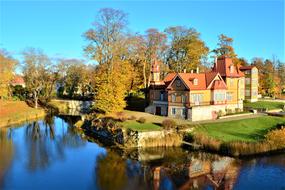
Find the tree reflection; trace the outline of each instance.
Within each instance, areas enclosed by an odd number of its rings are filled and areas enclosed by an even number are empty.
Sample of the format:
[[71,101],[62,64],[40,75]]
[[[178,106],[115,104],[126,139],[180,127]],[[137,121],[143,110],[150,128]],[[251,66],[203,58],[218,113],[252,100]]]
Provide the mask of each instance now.
[[2,186],[4,175],[11,162],[13,158],[14,152],[14,148],[12,140],[8,138],[7,132],[8,134],[8,129],[0,129],[0,187]]
[[53,162],[59,159],[65,159],[65,148],[76,148],[84,146],[85,142],[75,130],[74,126],[69,126],[65,127],[55,126],[54,117],[52,116],[48,116],[42,121],[36,121],[28,124],[25,130],[25,138],[27,147],[28,161],[28,169],[33,171],[37,169],[42,169],[46,168]]
[[125,186],[127,182],[126,165],[125,161],[122,157],[115,153],[111,151],[107,151],[107,155],[100,155],[97,159],[96,176],[97,185],[103,190],[113,190],[114,188],[119,189],[123,189]]

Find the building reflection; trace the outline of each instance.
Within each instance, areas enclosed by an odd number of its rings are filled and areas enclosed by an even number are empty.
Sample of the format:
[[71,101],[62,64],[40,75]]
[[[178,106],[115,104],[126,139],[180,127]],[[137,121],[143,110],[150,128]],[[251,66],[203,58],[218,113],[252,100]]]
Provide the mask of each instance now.
[[139,160],[128,159],[130,156],[129,152],[126,156],[118,154],[111,150],[107,150],[107,153],[97,159],[95,173],[97,185],[103,190],[116,189],[144,189],[163,190],[178,189],[182,190],[195,189],[207,189],[228,190],[233,189],[238,177],[240,169],[239,161],[228,157],[222,157],[215,155],[211,155],[203,153],[191,153],[183,151],[183,149],[175,148],[177,149],[160,150],[156,149],[152,150],[148,150],[141,152],[139,151],[135,154]]
[[[169,166],[158,166],[151,168],[153,184],[153,190],[166,189],[178,189],[182,190],[195,189],[204,189],[210,187],[214,189],[229,190],[233,189],[235,183],[236,183],[240,168],[240,167],[236,160],[226,157],[221,157],[217,159],[200,159],[194,156],[192,156],[190,161],[186,164],[179,164],[177,165],[173,164]],[[167,183],[164,181],[168,181]]]

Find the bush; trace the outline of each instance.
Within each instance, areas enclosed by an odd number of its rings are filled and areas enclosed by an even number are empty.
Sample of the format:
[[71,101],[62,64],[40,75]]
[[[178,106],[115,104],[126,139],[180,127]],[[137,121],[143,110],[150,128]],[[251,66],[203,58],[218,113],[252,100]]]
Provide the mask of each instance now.
[[217,114],[219,118],[220,117],[223,116],[223,111],[221,110],[219,110]]
[[226,114],[230,114],[228,115],[232,114],[232,110],[230,109],[226,109]]
[[140,117],[137,121],[140,123],[145,123],[146,121],[147,120],[143,117]]
[[122,122],[126,121],[127,120],[127,116],[126,115],[124,112],[117,112],[116,115],[118,120]]
[[235,112],[238,113],[242,112],[240,108],[235,108]]
[[136,116],[133,115],[128,118],[130,120],[136,120]]
[[169,130],[175,128],[177,125],[175,121],[171,119],[165,119],[162,123],[163,128],[167,130]]

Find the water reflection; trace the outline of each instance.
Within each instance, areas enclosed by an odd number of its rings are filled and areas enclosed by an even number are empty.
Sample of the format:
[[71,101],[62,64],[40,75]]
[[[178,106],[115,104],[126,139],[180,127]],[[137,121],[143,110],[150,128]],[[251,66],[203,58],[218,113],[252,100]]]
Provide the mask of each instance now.
[[171,149],[155,148],[157,149],[138,150],[137,154],[138,158],[138,161],[128,159],[125,161],[117,153],[110,151],[105,155],[100,157],[97,162],[96,174],[99,187],[104,190],[115,189],[137,189],[152,189],[156,190],[163,189],[203,189],[207,188],[222,189],[233,189],[239,174],[240,167],[240,162],[234,159],[227,157],[223,157],[202,153],[193,153],[189,154],[181,149]]
[[8,137],[11,136],[7,134],[9,134],[9,130],[7,129],[4,129],[0,130],[0,187],[2,186],[4,175],[6,171],[9,167],[13,158],[14,150],[13,141]]
[[34,170],[47,168],[55,159],[64,159],[65,155],[64,154],[64,149],[68,147],[75,148],[82,146],[86,143],[81,138],[75,130],[75,128],[70,125],[65,128],[61,128],[62,132],[55,133],[54,118],[53,116],[47,116],[44,121],[36,121],[28,124],[25,128],[25,144],[27,148],[27,152],[28,156],[27,166],[29,170]]
[[2,129],[0,131],[0,188],[7,189],[85,189],[118,190],[125,189],[129,190],[152,189],[156,190],[169,189],[279,189],[285,189],[285,154],[268,157],[256,158],[251,158],[247,160],[241,160],[210,154],[199,152],[188,152],[181,148],[164,148],[142,149],[130,151],[120,152],[110,149],[106,149],[93,142],[89,142],[83,138],[84,135],[79,132],[72,125],[74,118],[68,118],[48,117],[43,120],[29,123],[18,127]]

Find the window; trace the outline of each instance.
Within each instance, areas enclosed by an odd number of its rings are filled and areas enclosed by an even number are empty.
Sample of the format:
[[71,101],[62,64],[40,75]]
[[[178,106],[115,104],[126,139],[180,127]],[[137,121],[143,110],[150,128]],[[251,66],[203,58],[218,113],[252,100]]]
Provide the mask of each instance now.
[[242,79],[244,78],[240,79],[240,85],[243,86],[244,84],[244,79]]
[[176,95],[174,94],[172,94],[172,102],[176,102]]
[[233,93],[229,92],[227,92],[226,96],[227,94],[227,101],[232,101],[233,97]]
[[225,99],[225,93],[223,92],[215,92],[214,95],[214,101],[224,101]]
[[234,86],[234,79],[230,78],[230,86]]
[[193,101],[195,105],[199,105],[202,101],[203,103],[203,96],[205,95],[201,94],[193,94],[191,95],[192,97],[192,103]]
[[182,95],[182,103],[185,103],[186,101],[186,96],[184,95]]
[[259,71],[255,68],[252,69],[252,74],[257,74],[258,72]]
[[181,81],[179,80],[176,81],[176,86],[179,87],[181,86]]
[[193,81],[194,86],[195,85],[198,85],[198,79],[195,78]]
[[186,109],[182,109],[182,116],[186,116],[187,114],[187,110]]
[[176,113],[176,108],[172,108],[172,115],[175,115]]
[[258,83],[257,79],[255,78],[256,79],[252,79],[252,85],[255,85],[255,87]]
[[246,85],[250,84],[250,78],[245,78],[245,81]]
[[160,100],[163,101],[164,99],[164,93],[162,92],[160,92]]
[[250,70],[246,70],[245,73],[246,74],[250,74]]
[[250,90],[245,90],[245,96],[250,96]]

